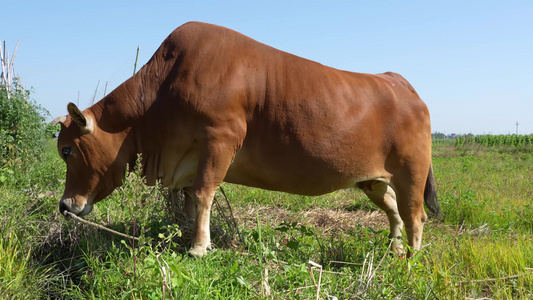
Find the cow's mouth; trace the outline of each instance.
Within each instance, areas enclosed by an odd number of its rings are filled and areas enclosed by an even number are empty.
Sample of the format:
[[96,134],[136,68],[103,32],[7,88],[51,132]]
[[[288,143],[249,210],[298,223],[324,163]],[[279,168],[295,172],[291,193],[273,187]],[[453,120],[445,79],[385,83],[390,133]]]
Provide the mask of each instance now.
[[80,217],[89,214],[92,210],[93,206],[86,203],[82,204],[84,205],[79,205],[75,202],[74,198],[68,198],[64,199],[61,199],[59,205],[59,209],[61,214],[67,218],[69,214],[66,214],[67,211],[72,213]]

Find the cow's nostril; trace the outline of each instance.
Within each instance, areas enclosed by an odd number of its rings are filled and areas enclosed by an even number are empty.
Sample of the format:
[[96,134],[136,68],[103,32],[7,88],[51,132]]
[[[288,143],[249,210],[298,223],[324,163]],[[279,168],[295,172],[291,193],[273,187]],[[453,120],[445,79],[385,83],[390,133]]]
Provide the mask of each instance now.
[[65,212],[68,211],[67,206],[64,201],[65,200],[61,200],[59,204],[59,209],[61,214],[65,216],[66,216]]

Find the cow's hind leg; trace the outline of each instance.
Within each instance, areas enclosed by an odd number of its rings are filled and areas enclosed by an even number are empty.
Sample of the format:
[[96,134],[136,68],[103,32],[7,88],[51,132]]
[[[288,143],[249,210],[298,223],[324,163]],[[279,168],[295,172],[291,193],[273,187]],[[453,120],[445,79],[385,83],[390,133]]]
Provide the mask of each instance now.
[[395,179],[393,177],[392,183],[395,188],[397,196],[397,202],[399,213],[404,223],[407,237],[410,248],[407,256],[409,257],[413,255],[413,251],[419,250],[421,246],[423,227],[427,217],[424,208],[424,187],[425,179],[414,180],[411,176],[400,176]]
[[362,189],[369,198],[374,203],[385,212],[388,218],[390,227],[390,237],[392,241],[392,250],[394,253],[401,254],[402,250],[401,238],[402,232],[403,222],[400,216],[396,200],[396,195],[394,191],[386,182],[376,181],[359,182],[357,186]]

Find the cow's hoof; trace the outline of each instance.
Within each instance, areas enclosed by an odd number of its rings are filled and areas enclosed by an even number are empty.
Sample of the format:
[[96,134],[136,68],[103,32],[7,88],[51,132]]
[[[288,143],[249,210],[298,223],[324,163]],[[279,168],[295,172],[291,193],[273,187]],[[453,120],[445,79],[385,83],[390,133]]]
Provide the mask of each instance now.
[[194,257],[202,257],[206,255],[207,251],[207,249],[205,248],[196,246],[196,247],[191,248],[188,252],[189,256]]
[[393,242],[393,244],[391,248],[391,252],[398,256],[399,257],[404,257],[406,253],[405,249],[404,249],[402,244],[400,243]]

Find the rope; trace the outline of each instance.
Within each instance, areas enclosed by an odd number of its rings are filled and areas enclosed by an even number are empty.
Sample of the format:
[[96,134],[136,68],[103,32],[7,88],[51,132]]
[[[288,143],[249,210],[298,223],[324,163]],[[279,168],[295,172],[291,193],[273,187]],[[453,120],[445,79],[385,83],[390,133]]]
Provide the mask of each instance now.
[[139,237],[135,237],[122,233],[116,231],[106,227],[102,225],[97,224],[84,219],[72,213],[65,210],[64,212],[64,216],[73,218],[74,219],[79,222],[95,227],[102,230],[107,231],[114,234],[122,237],[139,241]]

